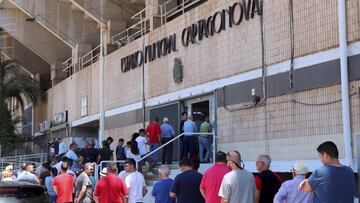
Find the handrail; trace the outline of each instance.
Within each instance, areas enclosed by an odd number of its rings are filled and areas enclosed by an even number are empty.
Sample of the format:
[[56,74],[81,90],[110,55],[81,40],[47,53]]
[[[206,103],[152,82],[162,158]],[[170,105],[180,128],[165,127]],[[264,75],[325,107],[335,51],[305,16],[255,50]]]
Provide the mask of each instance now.
[[174,3],[175,0],[169,0],[160,5],[161,15],[161,24],[163,24],[163,19],[165,24],[167,22],[167,18],[175,15],[178,13],[182,12],[183,15],[185,13],[185,9],[201,1],[202,0],[182,0],[181,4],[177,5],[173,7],[168,10],[167,8],[168,4],[173,3]]
[[[100,54],[100,45],[97,46],[87,53],[80,58],[80,66],[82,70],[87,63],[91,64],[97,61],[97,59]],[[98,53],[94,54],[96,50],[99,50]],[[89,57],[90,55],[90,59]]]
[[[118,43],[122,46],[126,44],[129,39],[135,39],[138,37],[142,36],[150,31],[149,28],[151,27],[147,26],[147,21],[150,21],[150,18],[146,16],[146,12],[148,11],[152,13],[153,10],[156,5],[149,5],[137,13],[132,16],[131,19],[138,20],[138,21],[123,31],[111,37],[111,40],[112,44]],[[140,30],[136,32],[131,34],[130,31],[133,29],[137,29]]]
[[182,136],[186,134],[187,135],[213,135],[213,133],[200,133],[202,132],[196,133],[184,133],[186,132],[182,133],[173,138],[169,141],[162,145],[156,149],[150,152],[141,158],[135,161],[138,167],[138,163],[144,160],[148,157],[157,152],[172,142],[176,140]]
[[34,154],[18,155],[17,155],[5,157],[0,157],[0,169],[3,170],[5,166],[11,163],[15,165],[15,168],[20,168],[21,163],[26,162],[31,162],[42,163],[47,160],[47,154],[45,153],[38,153]]

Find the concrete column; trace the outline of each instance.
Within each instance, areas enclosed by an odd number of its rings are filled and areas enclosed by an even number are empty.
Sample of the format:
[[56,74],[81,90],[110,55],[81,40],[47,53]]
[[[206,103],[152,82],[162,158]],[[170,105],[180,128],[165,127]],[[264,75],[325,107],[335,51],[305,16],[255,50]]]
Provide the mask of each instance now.
[[158,0],[145,0],[145,8],[147,8],[146,13],[146,18],[149,18],[150,20],[150,31],[151,31],[155,29],[161,25],[161,19],[160,15],[161,13],[159,5],[161,2]]
[[117,45],[116,44],[112,44],[112,37],[126,30],[126,22],[124,21],[119,21],[109,20],[107,23],[107,28],[109,28],[105,30],[105,34],[104,38],[105,42],[103,43],[107,45],[104,47],[104,51],[105,55],[106,55],[116,50],[117,49]]
[[65,65],[63,65],[61,61],[55,61],[51,66],[51,76],[52,86],[54,86],[58,83],[65,79],[67,76],[66,72],[63,71],[64,67],[65,69]]

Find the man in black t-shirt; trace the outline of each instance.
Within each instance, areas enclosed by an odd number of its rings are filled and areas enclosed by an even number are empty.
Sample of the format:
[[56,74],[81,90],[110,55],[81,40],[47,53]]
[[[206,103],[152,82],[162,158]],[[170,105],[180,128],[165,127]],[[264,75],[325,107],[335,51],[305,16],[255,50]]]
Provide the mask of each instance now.
[[185,158],[180,161],[180,169],[182,173],[177,175],[174,180],[172,187],[170,191],[170,196],[176,198],[178,203],[205,203],[205,201],[199,190],[200,184],[202,179],[202,175],[193,169],[191,165],[192,164],[189,158]]
[[[110,150],[109,146],[106,141],[105,139],[102,143],[102,147],[99,151],[99,155],[98,156],[97,161],[98,165],[101,161],[109,161],[113,160],[113,152],[114,151]],[[103,167],[107,167],[106,166],[107,163],[103,164]]]
[[84,148],[81,150],[80,155],[83,159],[83,164],[88,163],[88,162],[92,163],[97,161],[97,156],[98,158],[99,153],[98,149],[95,149],[93,143],[90,143],[86,141],[84,145]]

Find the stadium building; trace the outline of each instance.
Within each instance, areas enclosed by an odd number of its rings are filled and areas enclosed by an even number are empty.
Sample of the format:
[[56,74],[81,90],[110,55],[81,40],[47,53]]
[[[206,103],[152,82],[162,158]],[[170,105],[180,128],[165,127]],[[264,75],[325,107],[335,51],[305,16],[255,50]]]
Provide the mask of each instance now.
[[260,154],[268,154],[273,158],[272,167],[274,171],[289,171],[295,160],[305,160],[312,171],[321,165],[315,148],[324,141],[331,140],[338,145],[342,162],[353,167],[357,171],[360,141],[360,4],[358,0],[347,0],[344,10],[336,0],[278,0],[274,1],[260,0],[62,0],[0,0],[1,53],[3,57],[17,60],[25,69],[39,81],[47,93],[47,102],[34,106],[29,104],[23,115],[28,121],[28,125],[23,126],[23,132],[32,135],[35,140],[50,140],[60,136],[69,143],[74,141],[80,145],[86,140],[98,139],[99,131],[104,132],[102,139],[111,136],[116,140],[121,137],[128,141],[132,133],[147,125],[155,117],[168,117],[178,134],[182,111],[186,111],[194,115],[195,121],[200,124],[204,115],[209,115],[214,130],[213,149],[225,151],[235,149],[240,152],[247,168],[255,172],[255,158]]

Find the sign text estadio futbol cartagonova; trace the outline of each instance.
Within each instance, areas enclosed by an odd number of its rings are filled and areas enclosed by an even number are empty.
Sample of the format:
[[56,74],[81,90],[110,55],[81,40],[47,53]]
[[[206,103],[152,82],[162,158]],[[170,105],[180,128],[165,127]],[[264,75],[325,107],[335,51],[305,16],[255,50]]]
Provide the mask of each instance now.
[[[260,4],[260,0],[243,0],[235,3],[227,9],[222,9],[206,19],[202,19],[183,29],[181,37],[182,46],[189,47],[189,42],[193,44],[206,38],[222,31],[225,31],[227,26],[230,28],[234,25],[240,25],[243,20],[248,20],[254,18],[256,12],[260,17],[262,14],[262,5]],[[134,69],[146,63],[151,62],[174,51],[177,51],[176,44],[176,33],[166,37],[150,45],[145,46],[143,50],[139,50],[121,59],[121,68],[122,72],[126,72],[132,69]]]

